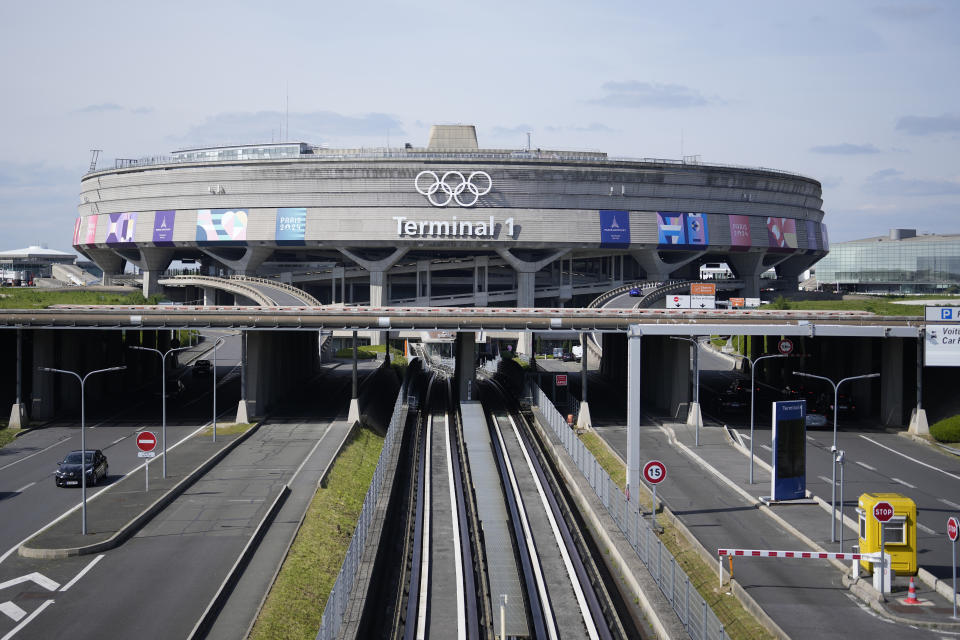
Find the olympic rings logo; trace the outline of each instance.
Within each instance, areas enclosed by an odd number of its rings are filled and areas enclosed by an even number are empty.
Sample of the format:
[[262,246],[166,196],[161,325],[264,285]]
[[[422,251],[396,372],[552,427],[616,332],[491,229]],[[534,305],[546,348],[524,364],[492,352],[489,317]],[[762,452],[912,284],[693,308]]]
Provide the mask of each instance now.
[[490,192],[492,188],[492,179],[485,171],[474,171],[467,177],[459,171],[446,171],[441,178],[433,171],[426,170],[419,173],[415,179],[415,187],[418,193],[427,197],[432,205],[438,207],[444,207],[455,201],[460,207],[471,207],[475,205],[480,197]]

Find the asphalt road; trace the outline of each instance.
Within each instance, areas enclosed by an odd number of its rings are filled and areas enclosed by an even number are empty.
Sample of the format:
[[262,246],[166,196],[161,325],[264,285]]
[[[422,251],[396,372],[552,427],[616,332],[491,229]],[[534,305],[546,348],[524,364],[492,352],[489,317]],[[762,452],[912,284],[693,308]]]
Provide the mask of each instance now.
[[[55,487],[53,475],[58,463],[69,451],[81,449],[79,424],[71,420],[52,423],[45,427],[27,433],[0,450],[0,548],[0,564],[15,552],[18,546],[37,531],[80,504],[80,490]],[[147,428],[161,438],[161,411],[159,395],[146,395],[145,402],[125,408],[119,413],[87,424],[85,437],[87,449],[101,449],[108,458],[110,476],[97,487],[88,487],[88,499],[143,464],[143,460],[136,456],[135,434]],[[212,413],[212,379],[209,375],[195,380],[187,367],[182,371],[185,390],[179,395],[168,399],[166,436],[168,449],[210,420]],[[218,360],[218,410],[222,412],[236,406],[239,396],[239,378],[234,371],[238,361],[224,352]],[[221,349],[227,351],[231,339]]]

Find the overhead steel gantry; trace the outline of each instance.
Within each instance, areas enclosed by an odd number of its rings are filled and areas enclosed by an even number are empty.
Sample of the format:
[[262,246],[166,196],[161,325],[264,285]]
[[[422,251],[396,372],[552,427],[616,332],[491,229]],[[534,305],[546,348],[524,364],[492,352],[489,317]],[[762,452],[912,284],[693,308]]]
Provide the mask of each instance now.
[[327,307],[149,306],[59,306],[45,309],[0,311],[0,328],[108,329],[219,328],[277,330],[332,329],[377,330],[535,331],[539,332],[558,331],[626,332],[631,325],[639,325],[644,335],[720,335],[845,336],[917,338],[925,320],[912,316],[881,316],[858,311],[626,309],[390,307],[346,306]]

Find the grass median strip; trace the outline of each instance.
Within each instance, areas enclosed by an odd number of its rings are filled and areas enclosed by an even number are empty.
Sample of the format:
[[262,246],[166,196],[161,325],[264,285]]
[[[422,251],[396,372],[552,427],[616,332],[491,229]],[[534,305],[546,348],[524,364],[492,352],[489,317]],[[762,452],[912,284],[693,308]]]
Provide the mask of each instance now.
[[0,448],[4,447],[15,439],[18,433],[22,432],[22,429],[10,428],[3,424],[0,428]]
[[[217,436],[238,435],[242,434],[250,429],[253,425],[252,423],[218,423],[217,428]],[[211,424],[202,431],[197,433],[194,437],[212,437],[213,431],[213,427]]]
[[325,487],[319,488],[308,510],[302,525],[250,636],[255,640],[273,640],[316,637],[323,611],[345,556],[383,445],[383,438],[367,429],[358,429],[335,462],[329,474]]
[[[729,587],[719,590],[716,567],[707,564],[696,550],[692,541],[688,540],[670,521],[666,513],[660,513],[657,518],[658,523],[663,529],[660,539],[689,577],[691,582],[720,620],[728,637],[737,640],[741,639],[774,638],[741,604],[731,593]],[[595,433],[587,431],[579,435],[581,440],[619,487],[624,491],[626,486],[626,467],[605,441]],[[646,510],[651,509],[651,496],[647,493],[638,498]]]

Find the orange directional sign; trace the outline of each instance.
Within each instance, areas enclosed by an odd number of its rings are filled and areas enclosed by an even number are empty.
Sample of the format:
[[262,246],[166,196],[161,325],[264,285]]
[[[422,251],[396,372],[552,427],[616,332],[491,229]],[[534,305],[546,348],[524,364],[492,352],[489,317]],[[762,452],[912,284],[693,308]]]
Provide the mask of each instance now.
[[731,307],[745,307],[746,299],[744,298],[730,298],[729,301]]
[[703,295],[714,296],[716,293],[716,285],[713,283],[692,283],[690,290],[691,295]]

